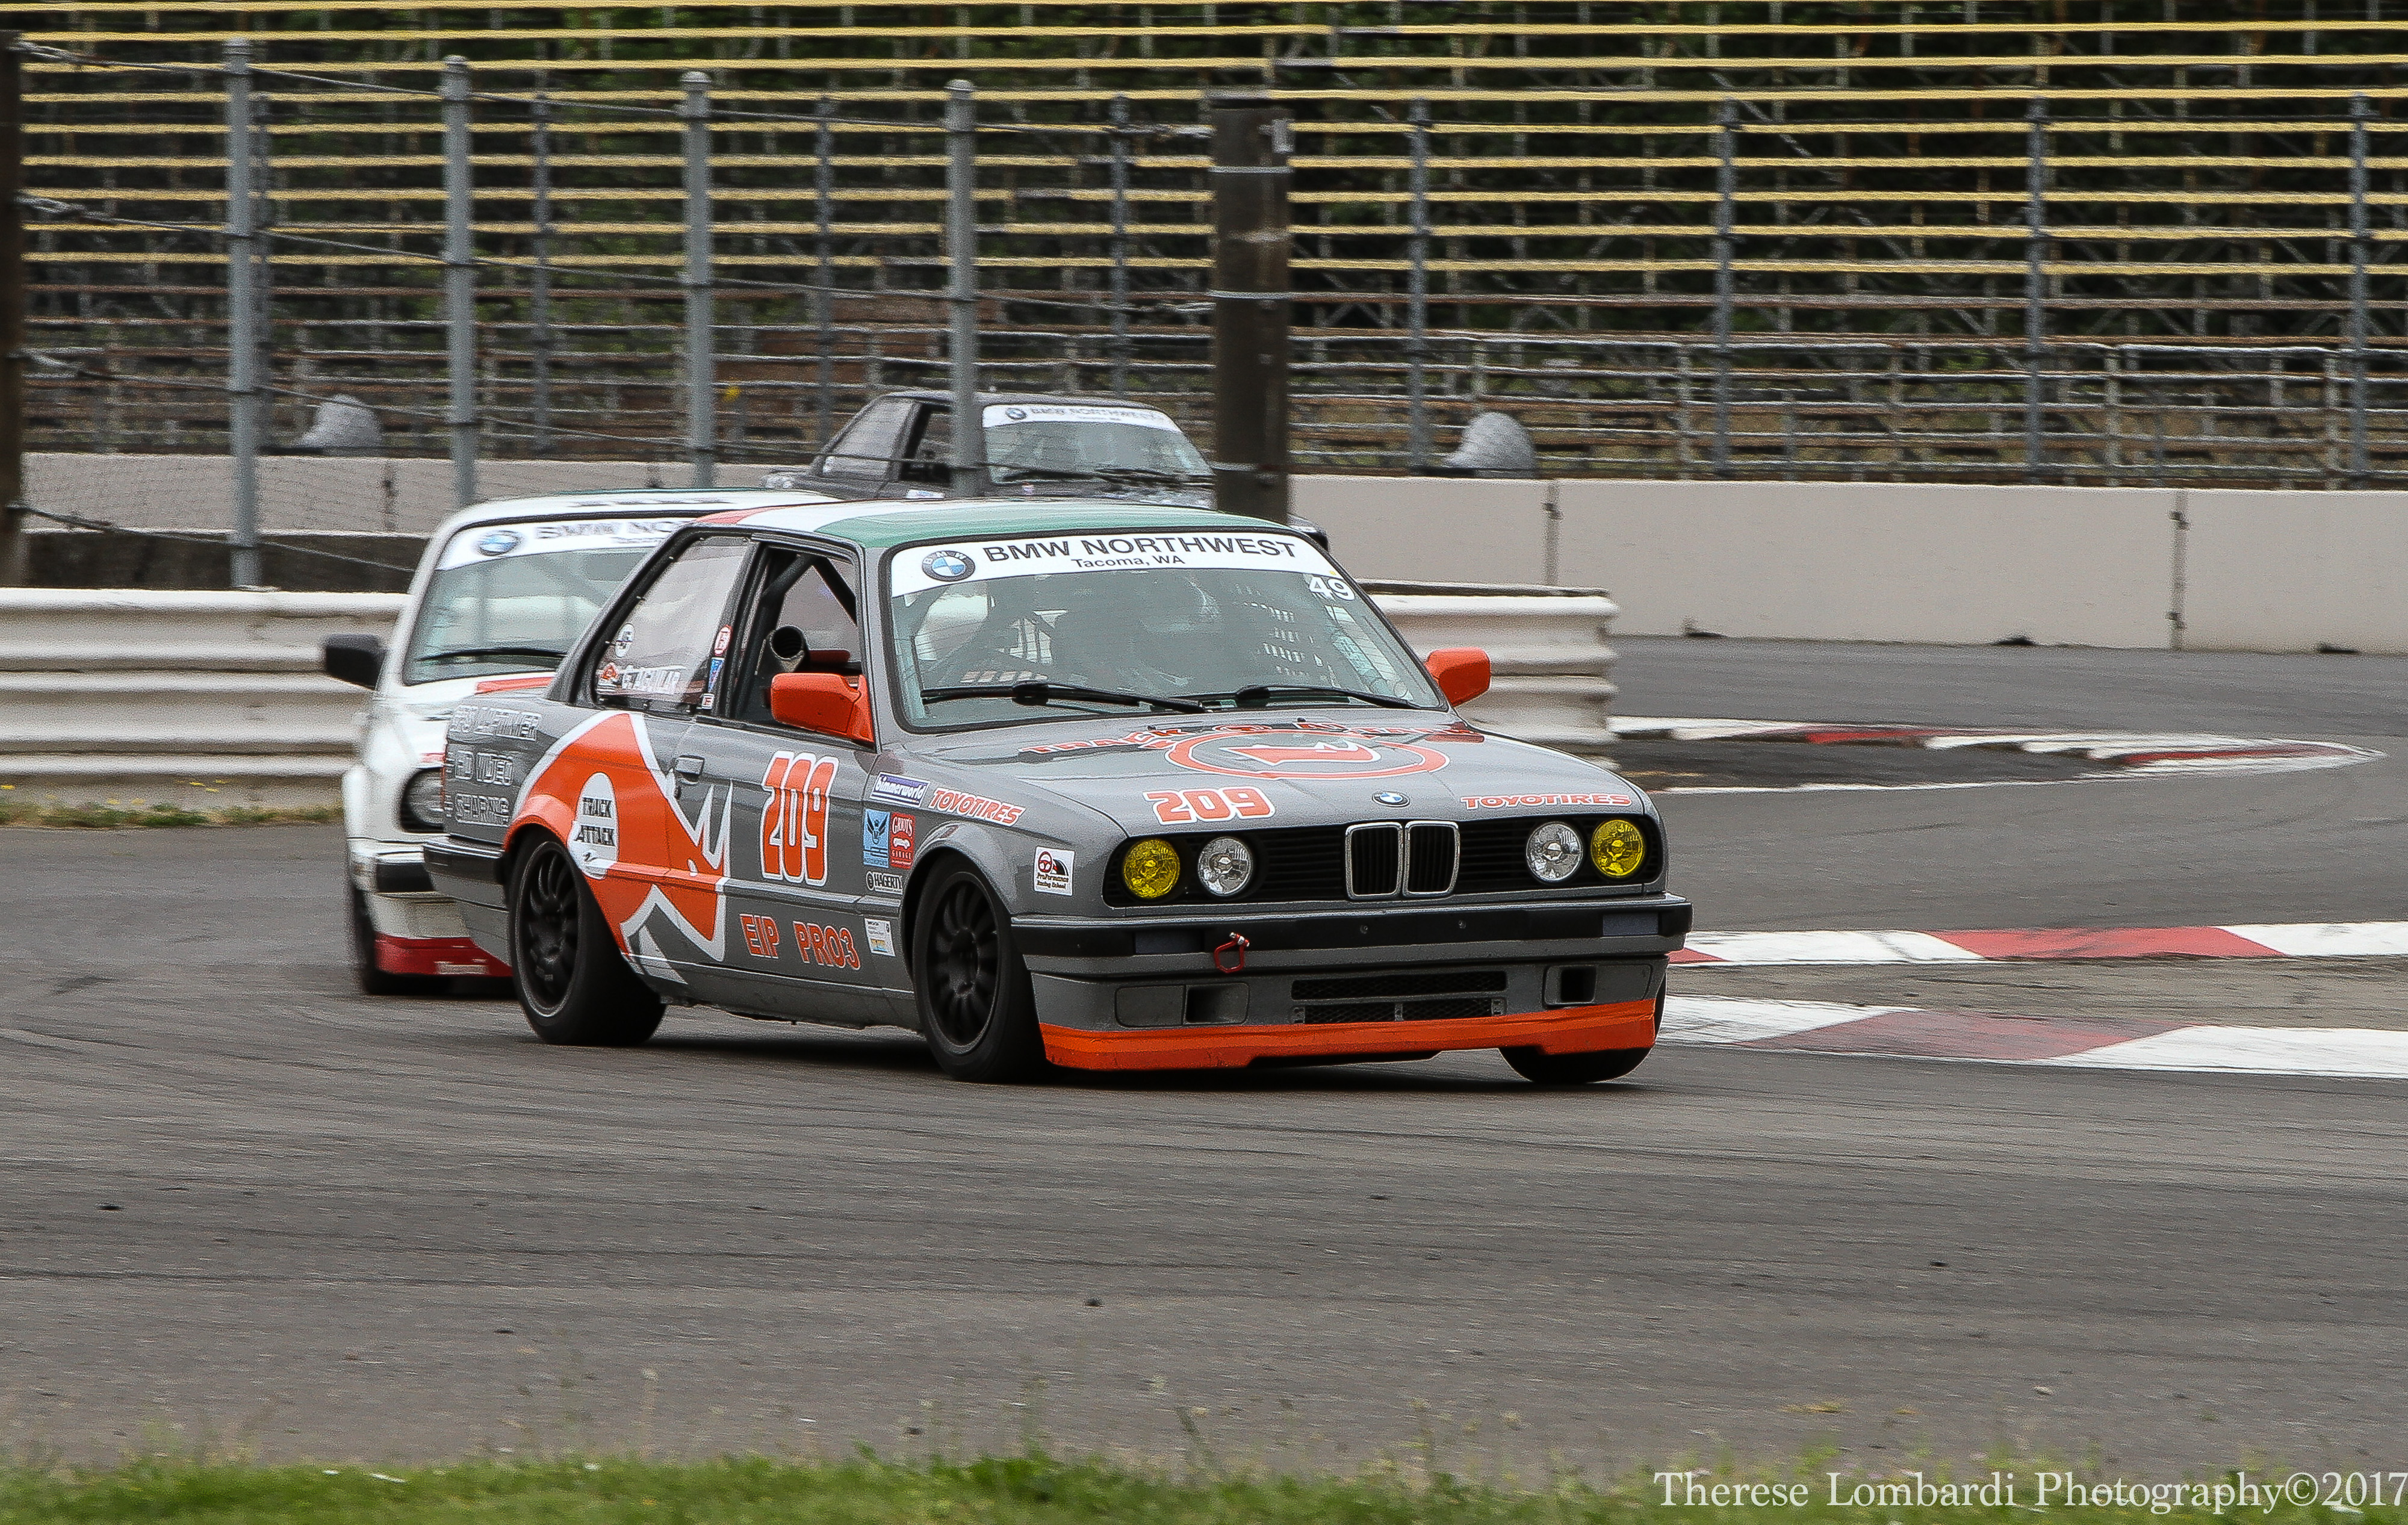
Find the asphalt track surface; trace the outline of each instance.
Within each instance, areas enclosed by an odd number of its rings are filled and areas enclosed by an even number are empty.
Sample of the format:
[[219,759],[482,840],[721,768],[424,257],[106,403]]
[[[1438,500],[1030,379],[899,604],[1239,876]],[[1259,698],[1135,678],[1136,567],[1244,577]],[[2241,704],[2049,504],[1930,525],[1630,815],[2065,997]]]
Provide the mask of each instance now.
[[[994,1090],[942,1081],[910,1040],[684,1016],[635,1052],[549,1050],[494,1000],[372,1001],[351,994],[339,965],[335,833],[302,828],[0,835],[0,1435],[79,1455],[231,1441],[276,1454],[404,1460],[501,1447],[991,1449],[1039,1433],[1058,1447],[1337,1467],[1389,1453],[1477,1473],[1843,1450],[1842,1464],[1886,1468],[1915,1453],[2047,1452],[2156,1477],[2253,1460],[2339,1467],[2404,1466],[2408,1131],[2396,1083],[2084,1072],[1696,1049],[1659,1052],[1627,1084],[1557,1095],[1522,1086],[1497,1058]],[[1677,879],[1710,928],[2186,924],[2393,915],[2401,780],[2390,760],[2315,774],[1884,793],[1671,798]],[[2209,729],[2360,741],[2398,756],[2400,662],[2007,651],[1969,653],[1627,642],[1625,705],[1633,712]]]

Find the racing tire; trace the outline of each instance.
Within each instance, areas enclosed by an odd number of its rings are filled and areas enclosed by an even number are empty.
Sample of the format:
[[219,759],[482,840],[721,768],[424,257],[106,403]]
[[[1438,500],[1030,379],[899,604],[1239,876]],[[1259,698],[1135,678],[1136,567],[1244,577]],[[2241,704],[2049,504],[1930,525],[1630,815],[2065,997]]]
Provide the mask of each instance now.
[[973,1083],[1012,1083],[1039,1078],[1047,1069],[1028,971],[1013,939],[1010,923],[983,877],[965,862],[939,870],[921,899],[911,943],[911,969],[922,1031],[939,1066],[952,1078]]
[[1535,1046],[1505,1048],[1500,1051],[1507,1062],[1524,1078],[1541,1086],[1580,1086],[1618,1079],[1630,1073],[1653,1052],[1652,1047],[1551,1055]]
[[558,842],[546,838],[518,858],[510,877],[508,904],[512,986],[531,1029],[546,1043],[583,1046],[632,1046],[648,1041],[663,1019],[664,1000],[638,977],[617,947],[610,929],[574,860]]
[[442,988],[444,980],[433,976],[396,974],[380,969],[376,961],[375,932],[365,892],[355,885],[349,885],[349,936],[356,985],[363,994],[374,997],[421,996],[434,994]]

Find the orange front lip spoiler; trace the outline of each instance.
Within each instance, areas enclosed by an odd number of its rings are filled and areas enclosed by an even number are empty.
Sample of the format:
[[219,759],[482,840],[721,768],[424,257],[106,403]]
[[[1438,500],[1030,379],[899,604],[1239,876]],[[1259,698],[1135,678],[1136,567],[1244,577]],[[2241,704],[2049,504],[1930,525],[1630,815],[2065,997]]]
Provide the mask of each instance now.
[[1482,1048],[1538,1047],[1549,1055],[1652,1047],[1656,1040],[1654,1000],[1505,1015],[1423,1021],[1207,1027],[1097,1031],[1042,1025],[1046,1058],[1058,1066],[1083,1070],[1139,1070],[1240,1068],[1264,1057],[1320,1057]]

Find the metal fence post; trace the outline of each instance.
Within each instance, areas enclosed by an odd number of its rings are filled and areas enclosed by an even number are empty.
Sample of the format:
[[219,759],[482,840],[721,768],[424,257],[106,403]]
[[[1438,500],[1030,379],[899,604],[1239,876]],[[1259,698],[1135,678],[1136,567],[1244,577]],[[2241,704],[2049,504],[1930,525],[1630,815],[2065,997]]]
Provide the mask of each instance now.
[[1411,165],[1409,176],[1410,213],[1408,294],[1408,470],[1418,475],[1427,468],[1431,444],[1426,392],[1429,346],[1427,317],[1428,277],[1427,260],[1430,237],[1428,150],[1430,113],[1426,98],[1416,97],[1409,105]]
[[1114,397],[1126,396],[1131,354],[1129,288],[1128,202],[1131,174],[1129,146],[1130,105],[1125,94],[1116,94],[1110,105],[1111,191],[1111,268],[1110,272],[1111,390]]
[[815,237],[816,268],[815,314],[819,347],[816,409],[816,438],[822,451],[830,442],[834,427],[833,385],[834,356],[833,305],[835,298],[835,271],[832,240],[833,216],[833,150],[832,119],[836,105],[824,94],[818,98],[816,113],[814,189],[817,227]]
[[466,58],[455,55],[446,58],[441,80],[446,219],[444,255],[445,310],[448,338],[449,397],[448,417],[456,508],[476,502],[480,426],[477,393],[476,283],[472,222],[473,188],[469,122],[470,76]]
[[22,472],[25,401],[25,304],[23,209],[18,199],[22,190],[22,74],[20,33],[0,31],[0,586],[21,585],[29,578]]
[[683,284],[687,384],[687,439],[693,487],[709,488],[716,486],[715,361],[713,340],[712,209],[710,79],[706,73],[694,69],[681,77],[685,207]]
[[1288,367],[1291,309],[1289,203],[1291,128],[1262,94],[1231,94],[1214,101],[1211,111],[1214,263],[1211,274],[1215,506],[1226,511],[1281,522],[1289,519],[1289,439]]
[[945,122],[948,139],[946,250],[949,267],[950,339],[949,352],[952,396],[952,490],[960,496],[976,496],[983,493],[984,465],[982,419],[979,407],[979,297],[977,266],[975,93],[969,80],[949,82]]
[[2353,94],[2350,105],[2350,228],[2349,321],[2350,382],[2348,468],[2352,487],[2364,487],[2369,469],[2368,411],[2369,396],[2369,259],[2370,255],[2368,137],[2367,120],[2372,108],[2368,95]]
[[2045,476],[2044,434],[2046,313],[2046,166],[2048,109],[2045,98],[2034,96],[2028,108],[2027,185],[2027,258],[2024,326],[2026,368],[2025,427],[2025,465],[2027,481],[2039,482]]
[[1736,104],[1726,98],[1719,107],[1717,137],[1717,195],[1714,229],[1713,381],[1711,462],[1713,474],[1718,479],[1731,476],[1731,418],[1733,381],[1732,331],[1735,281],[1734,268],[1737,126]]
[[534,262],[529,276],[532,450],[537,456],[549,455],[552,443],[552,377],[554,341],[551,306],[551,262],[552,236],[551,107],[547,94],[538,94],[533,106],[533,194]]
[[229,564],[230,583],[236,588],[259,586],[262,577],[259,553],[257,461],[260,445],[256,280],[258,241],[250,41],[239,37],[224,42],[226,165],[226,276],[229,362],[227,377],[233,501]]

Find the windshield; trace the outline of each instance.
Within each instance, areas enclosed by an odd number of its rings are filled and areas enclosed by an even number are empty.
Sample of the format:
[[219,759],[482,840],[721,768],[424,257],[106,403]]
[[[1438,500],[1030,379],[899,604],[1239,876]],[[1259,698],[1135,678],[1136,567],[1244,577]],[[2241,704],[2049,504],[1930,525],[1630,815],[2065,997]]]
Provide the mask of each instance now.
[[914,727],[940,729],[1052,717],[1286,706],[1444,709],[1426,674],[1350,582],[1307,540],[1283,533],[1185,531],[1014,539],[907,549],[891,559],[889,613],[902,713]]
[[1089,475],[1125,473],[1142,479],[1184,481],[1209,479],[1208,465],[1169,417],[1154,410],[1123,406],[1018,403],[984,407],[985,445],[991,476],[996,482],[1075,479]]
[[474,525],[457,532],[445,546],[425,591],[412,629],[402,683],[415,684],[448,679],[552,669],[627,576],[667,534],[686,522],[683,518],[614,518]]

